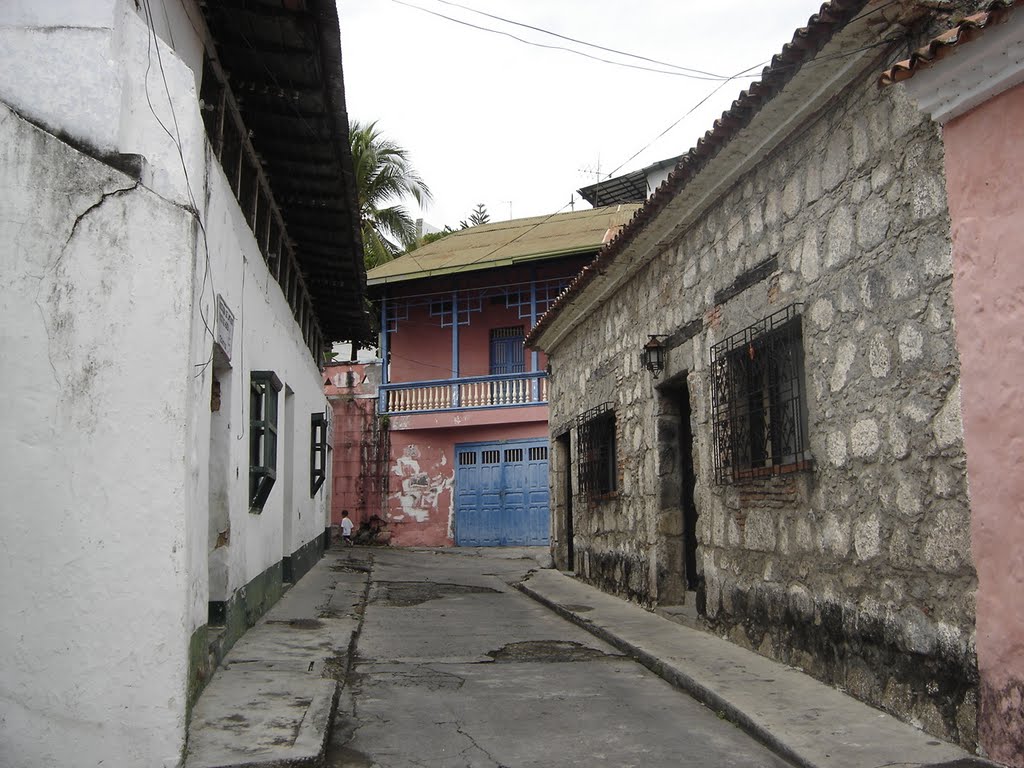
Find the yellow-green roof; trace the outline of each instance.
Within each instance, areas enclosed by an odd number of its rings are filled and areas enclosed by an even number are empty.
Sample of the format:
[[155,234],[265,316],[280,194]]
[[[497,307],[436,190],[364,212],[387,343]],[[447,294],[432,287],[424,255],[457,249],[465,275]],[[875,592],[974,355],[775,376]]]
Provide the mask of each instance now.
[[491,223],[457,231],[367,272],[367,284],[371,286],[420,279],[425,277],[480,270],[520,263],[596,251],[614,236],[640,206],[635,203]]

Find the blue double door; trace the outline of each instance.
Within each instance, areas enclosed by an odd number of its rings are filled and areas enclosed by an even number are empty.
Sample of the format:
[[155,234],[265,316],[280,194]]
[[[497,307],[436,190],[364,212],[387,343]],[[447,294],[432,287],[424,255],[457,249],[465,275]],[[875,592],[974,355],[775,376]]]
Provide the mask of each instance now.
[[460,546],[503,546],[546,545],[549,541],[548,443],[545,439],[456,445],[456,506],[455,525],[456,543]]

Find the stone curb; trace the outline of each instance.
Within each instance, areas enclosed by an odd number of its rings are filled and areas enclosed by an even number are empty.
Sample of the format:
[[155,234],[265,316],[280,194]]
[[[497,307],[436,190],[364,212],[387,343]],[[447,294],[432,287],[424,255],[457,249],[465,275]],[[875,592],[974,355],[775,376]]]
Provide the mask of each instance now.
[[[728,700],[713,688],[701,682],[680,668],[639,647],[605,626],[599,624],[531,587],[528,578],[511,586],[550,610],[619,650],[629,657],[738,727],[782,758],[800,768],[830,768],[816,757],[803,753],[800,747],[791,744],[784,731],[767,727],[743,706]],[[916,765],[922,768],[1004,768],[982,757],[965,754],[961,757],[938,762],[907,762],[899,765]],[[643,612],[641,607],[623,600],[623,603]],[[575,581],[574,575],[562,574]]]
[[663,662],[651,654],[638,648],[615,634],[531,589],[525,581],[514,584],[516,589],[571,622],[621,651],[672,685],[680,689],[740,728],[784,759],[801,768],[822,768],[799,754],[772,733],[757,723],[744,712],[720,696],[716,692],[674,667]]

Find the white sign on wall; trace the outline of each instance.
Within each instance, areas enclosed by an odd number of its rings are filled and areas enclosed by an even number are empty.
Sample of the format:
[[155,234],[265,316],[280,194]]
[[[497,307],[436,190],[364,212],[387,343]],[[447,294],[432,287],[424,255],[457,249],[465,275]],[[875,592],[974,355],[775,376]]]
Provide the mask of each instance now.
[[218,293],[216,302],[215,339],[216,343],[220,346],[226,357],[230,362],[231,358],[234,323],[235,318],[222,296]]

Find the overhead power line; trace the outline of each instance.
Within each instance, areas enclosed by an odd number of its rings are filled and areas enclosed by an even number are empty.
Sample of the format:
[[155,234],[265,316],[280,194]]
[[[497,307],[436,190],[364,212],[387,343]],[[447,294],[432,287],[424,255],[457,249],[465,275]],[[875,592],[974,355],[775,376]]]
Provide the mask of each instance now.
[[520,22],[496,15],[477,10],[465,5],[449,0],[435,0],[443,4],[456,7],[499,21],[532,30],[564,40],[607,52],[683,71],[718,79],[729,79],[714,73],[661,61],[647,57],[592,43],[558,33],[536,26]]
[[[392,2],[444,19],[448,21],[482,31],[507,37],[527,45],[550,50],[559,50],[593,60],[625,68],[697,80],[729,82],[732,78],[711,74],[694,74],[697,70],[683,68],[670,64],[662,65],[674,68],[669,70],[626,63],[594,55],[569,47],[541,43],[523,38],[509,32],[473,23],[437,12],[403,0],[392,0]],[[563,36],[541,30],[549,34],[569,40]],[[632,54],[622,53],[624,55],[642,59],[643,58]],[[516,22],[507,22],[526,27],[530,26]]]

